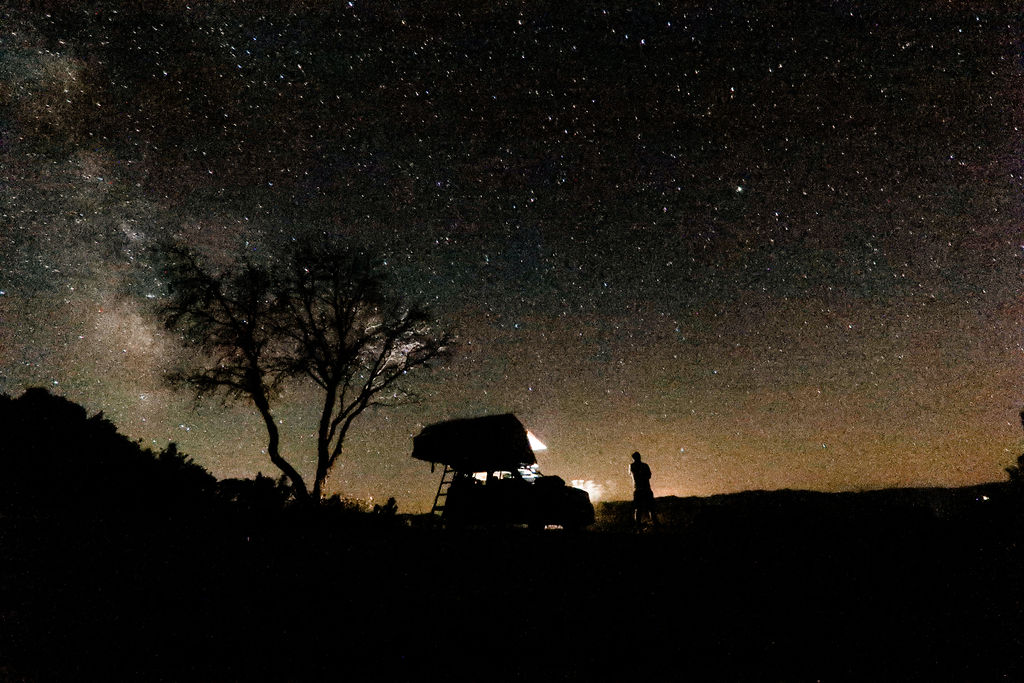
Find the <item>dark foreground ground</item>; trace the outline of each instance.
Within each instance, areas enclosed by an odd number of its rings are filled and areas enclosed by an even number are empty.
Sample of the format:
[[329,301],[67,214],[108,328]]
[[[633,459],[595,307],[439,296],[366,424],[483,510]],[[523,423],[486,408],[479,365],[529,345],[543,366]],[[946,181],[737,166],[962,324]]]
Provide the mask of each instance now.
[[1021,680],[1024,675],[1024,639],[1021,620],[1024,579],[1019,527],[1007,509],[968,514],[825,505],[776,498],[707,504],[662,503],[668,529],[637,535],[624,529],[625,507],[607,506],[597,529],[581,534],[520,529],[448,531],[359,521],[348,525],[278,523],[221,522],[212,526],[127,522],[102,524],[69,514],[24,515],[8,510],[0,519],[0,680],[283,680],[450,680],[640,680],[639,673],[657,680]]

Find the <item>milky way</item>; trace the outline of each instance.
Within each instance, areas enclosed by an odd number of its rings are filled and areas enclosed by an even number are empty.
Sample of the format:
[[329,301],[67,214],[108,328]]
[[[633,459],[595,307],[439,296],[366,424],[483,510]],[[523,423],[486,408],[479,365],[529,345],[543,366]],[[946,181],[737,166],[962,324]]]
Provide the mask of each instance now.
[[[591,479],[612,499],[629,495],[628,454],[639,449],[652,464],[656,494],[698,495],[752,488],[856,489],[898,485],[956,485],[999,479],[1022,446],[1016,414],[1022,400],[1021,287],[1024,68],[1021,14],[998,3],[922,3],[910,10],[872,2],[712,4],[490,3],[308,2],[167,2],[36,2],[0,8],[0,391],[44,384],[110,417],[130,436],[162,445],[171,439],[220,477],[271,473],[257,417],[246,404],[193,403],[161,382],[182,351],[151,315],[163,291],[152,248],[162,238],[192,244],[228,260],[245,251],[267,252],[296,237],[348,240],[375,256],[401,293],[428,302],[460,341],[452,361],[416,379],[423,403],[365,417],[330,485],[361,499],[395,496],[407,511],[428,506],[436,481],[409,453],[421,425],[452,417],[513,410],[548,446],[541,468],[569,479]],[[280,398],[286,454],[310,464],[313,395],[290,386]]]

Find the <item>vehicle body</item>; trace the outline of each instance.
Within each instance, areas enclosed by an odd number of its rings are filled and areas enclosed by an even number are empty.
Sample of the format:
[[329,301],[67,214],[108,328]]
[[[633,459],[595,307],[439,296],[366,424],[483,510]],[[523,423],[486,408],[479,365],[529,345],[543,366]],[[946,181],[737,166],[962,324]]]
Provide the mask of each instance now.
[[525,428],[513,414],[504,414],[448,421],[427,426],[415,437],[412,457],[445,467],[433,508],[449,526],[480,524],[525,524],[537,528],[554,525],[577,530],[594,522],[594,510],[587,492],[566,485],[560,477],[541,475]]

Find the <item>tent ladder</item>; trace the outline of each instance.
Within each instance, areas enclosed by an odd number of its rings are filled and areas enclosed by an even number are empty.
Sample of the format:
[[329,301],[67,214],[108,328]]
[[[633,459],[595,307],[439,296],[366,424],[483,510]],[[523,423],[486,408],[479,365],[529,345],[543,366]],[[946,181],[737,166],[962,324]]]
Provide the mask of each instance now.
[[456,475],[456,471],[446,464],[435,498],[432,508],[431,513],[443,516],[449,490]]

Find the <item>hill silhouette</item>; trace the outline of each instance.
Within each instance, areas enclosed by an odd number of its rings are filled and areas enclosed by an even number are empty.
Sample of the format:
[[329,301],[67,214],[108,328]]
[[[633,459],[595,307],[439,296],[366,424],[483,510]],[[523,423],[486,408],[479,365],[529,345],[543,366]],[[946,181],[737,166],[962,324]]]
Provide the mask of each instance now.
[[157,453],[117,432],[116,427],[100,413],[89,417],[82,406],[40,388],[30,388],[18,399],[0,394],[0,504],[11,514],[63,512],[77,516],[101,517],[108,522],[157,517],[191,518],[208,511],[216,499],[217,481],[210,473],[178,451],[174,443]]
[[339,500],[318,512],[290,507],[277,483],[267,477],[219,482],[170,446],[159,454],[125,438],[104,418],[40,389],[15,399],[0,397],[0,549],[0,680],[311,680],[365,672],[378,679],[601,680],[659,675],[700,680],[1019,680],[1024,673],[1024,580],[1019,498],[1008,485],[835,494],[787,491],[659,500],[665,528],[660,533],[629,534],[628,503],[604,504],[595,531],[577,534],[512,529],[446,530],[382,523]]

